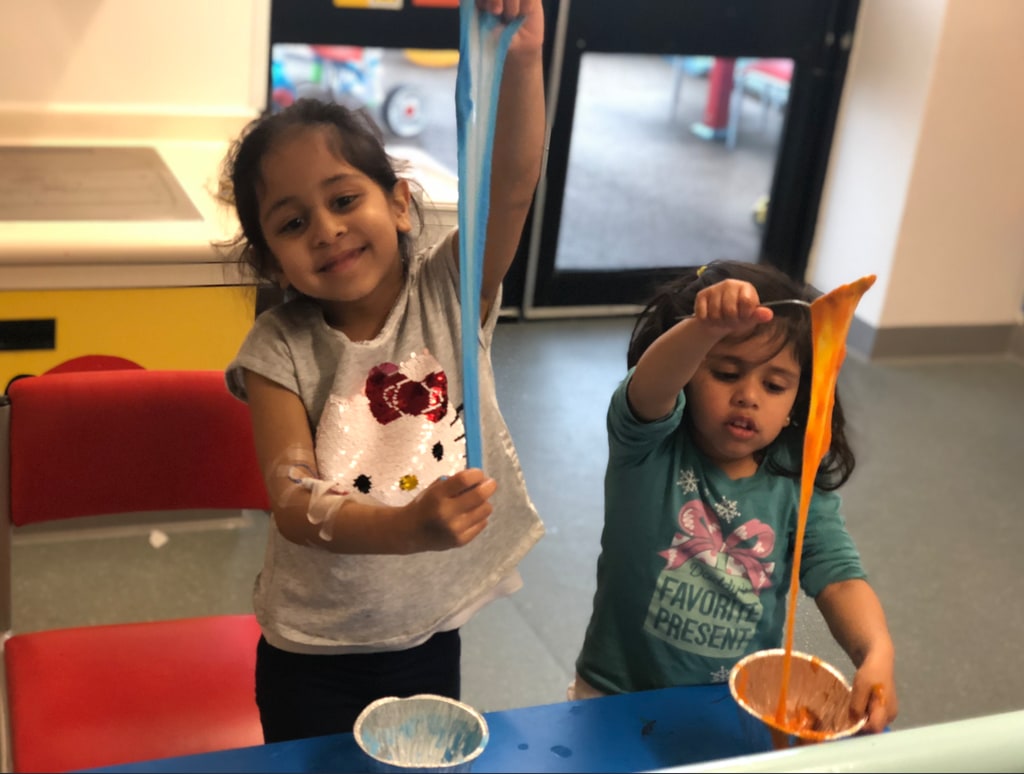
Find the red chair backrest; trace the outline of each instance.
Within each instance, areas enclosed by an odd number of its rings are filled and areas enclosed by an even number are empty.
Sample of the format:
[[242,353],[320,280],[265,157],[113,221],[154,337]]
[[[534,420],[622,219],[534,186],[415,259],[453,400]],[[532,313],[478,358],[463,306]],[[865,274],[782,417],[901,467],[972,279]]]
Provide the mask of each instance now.
[[190,509],[269,509],[267,497],[254,448],[247,405],[228,393],[221,371],[129,369],[125,370],[64,372],[19,379],[10,385],[10,519],[16,525],[92,515]]
[[48,369],[43,373],[48,374],[62,373],[74,371],[114,370],[129,369],[140,369],[144,367],[139,364],[121,356],[96,354],[97,355],[83,355],[62,362]]

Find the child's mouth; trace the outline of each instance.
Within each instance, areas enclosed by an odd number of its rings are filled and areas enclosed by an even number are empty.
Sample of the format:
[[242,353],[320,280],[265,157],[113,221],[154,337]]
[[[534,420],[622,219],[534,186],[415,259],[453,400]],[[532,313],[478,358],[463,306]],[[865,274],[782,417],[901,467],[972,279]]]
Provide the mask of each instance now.
[[362,253],[365,248],[356,248],[344,252],[331,258],[324,264],[317,269],[317,273],[329,273],[343,270],[353,263]]
[[732,435],[741,439],[747,439],[754,436],[756,432],[756,426],[751,420],[743,418],[738,418],[727,421],[726,425]]

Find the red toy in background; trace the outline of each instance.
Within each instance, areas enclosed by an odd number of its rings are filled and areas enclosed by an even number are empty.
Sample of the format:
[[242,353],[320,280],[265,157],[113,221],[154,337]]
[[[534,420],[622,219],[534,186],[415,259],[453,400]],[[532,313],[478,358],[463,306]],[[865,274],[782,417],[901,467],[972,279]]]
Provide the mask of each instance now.
[[[419,135],[424,128],[423,95],[416,86],[401,83],[395,84],[382,93],[382,69],[383,49],[376,47],[333,45],[275,44],[272,50],[271,73],[271,100],[273,109],[283,109],[301,97],[312,97],[357,108],[362,107],[378,111],[383,126],[396,137],[409,138]],[[410,61],[420,64],[415,58],[409,57]]]

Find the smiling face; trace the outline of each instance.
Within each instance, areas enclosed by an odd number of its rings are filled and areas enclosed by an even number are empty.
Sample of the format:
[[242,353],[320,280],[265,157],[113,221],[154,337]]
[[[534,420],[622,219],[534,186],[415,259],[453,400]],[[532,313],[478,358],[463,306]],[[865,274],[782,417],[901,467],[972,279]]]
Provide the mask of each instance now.
[[740,342],[723,340],[710,351],[685,389],[696,445],[732,479],[753,475],[759,464],[759,452],[773,442],[788,422],[799,387],[801,370],[792,345],[785,345],[780,351],[777,337],[767,333]]
[[268,246],[279,266],[282,283],[323,303],[327,323],[346,330],[356,320],[372,320],[376,326],[382,325],[402,286],[404,274],[398,236],[411,230],[409,186],[402,179],[389,192],[344,159],[340,140],[327,128],[302,128],[286,135],[265,155],[261,167],[261,184],[258,191],[260,225]]

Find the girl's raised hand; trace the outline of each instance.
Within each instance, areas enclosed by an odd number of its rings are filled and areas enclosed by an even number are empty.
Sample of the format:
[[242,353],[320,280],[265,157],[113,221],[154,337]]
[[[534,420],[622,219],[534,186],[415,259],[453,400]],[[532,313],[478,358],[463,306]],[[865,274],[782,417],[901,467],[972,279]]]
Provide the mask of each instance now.
[[694,304],[693,318],[720,330],[724,335],[745,332],[758,324],[770,321],[773,316],[772,310],[761,305],[757,291],[751,283],[733,279],[727,279],[701,290],[697,295]]
[[526,17],[524,22],[515,35],[510,45],[510,51],[521,50],[540,50],[543,43],[544,28],[543,10],[541,0],[477,0],[477,6],[482,9],[502,18],[506,22],[522,16]]
[[402,525],[408,527],[407,553],[426,551],[441,551],[466,545],[484,530],[493,508],[490,498],[497,489],[497,482],[478,469],[472,468],[461,471],[446,479],[438,479],[410,503],[403,507]]

